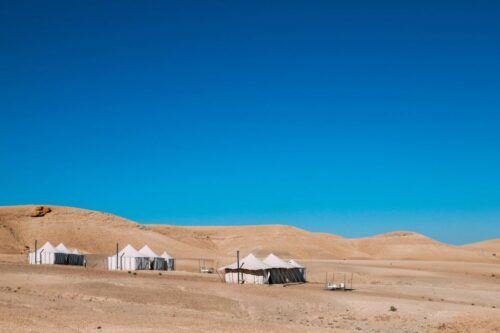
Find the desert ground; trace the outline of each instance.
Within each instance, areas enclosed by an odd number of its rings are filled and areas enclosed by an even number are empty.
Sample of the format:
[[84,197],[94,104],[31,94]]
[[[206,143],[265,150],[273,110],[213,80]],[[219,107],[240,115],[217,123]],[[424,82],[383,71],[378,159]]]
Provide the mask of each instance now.
[[[499,240],[494,240],[462,246],[451,246],[414,233],[400,232],[359,239],[347,239],[334,235],[313,233],[287,226],[212,227],[144,226],[109,214],[65,207],[51,206],[51,212],[42,217],[31,217],[34,206],[0,207],[0,332],[199,332],[203,331],[272,332],[500,332],[500,279]],[[285,258],[294,258],[307,267],[308,284],[284,285],[229,285],[222,282],[219,274],[202,274],[197,272],[201,257],[215,267],[234,261],[234,252],[237,248],[244,255],[251,251],[260,257],[273,252]],[[104,258],[114,252],[117,241],[122,245],[129,243],[137,247],[147,244],[157,252],[165,250],[179,259],[176,272],[139,271],[135,273],[105,271]],[[55,265],[27,265],[26,254],[32,249],[35,238],[40,243],[47,241],[57,245],[60,241],[89,255],[87,268]],[[327,272],[329,281],[334,273],[336,282],[352,281],[354,291],[325,291],[324,286]]]

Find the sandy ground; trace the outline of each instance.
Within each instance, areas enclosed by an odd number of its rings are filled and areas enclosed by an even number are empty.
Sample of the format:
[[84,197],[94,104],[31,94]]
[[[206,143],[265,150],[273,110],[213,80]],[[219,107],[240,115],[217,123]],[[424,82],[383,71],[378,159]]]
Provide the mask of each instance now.
[[[488,263],[360,260],[307,260],[309,284],[282,286],[227,285],[220,282],[219,276],[185,272],[158,273],[141,271],[135,275],[124,272],[110,272],[96,268],[53,266],[31,266],[23,263],[24,256],[4,255],[0,257],[0,332],[204,332],[208,331],[261,332],[436,332],[500,332],[500,265]],[[326,272],[335,273],[336,282],[353,279],[354,292],[323,291]],[[392,305],[397,311],[389,310]]]

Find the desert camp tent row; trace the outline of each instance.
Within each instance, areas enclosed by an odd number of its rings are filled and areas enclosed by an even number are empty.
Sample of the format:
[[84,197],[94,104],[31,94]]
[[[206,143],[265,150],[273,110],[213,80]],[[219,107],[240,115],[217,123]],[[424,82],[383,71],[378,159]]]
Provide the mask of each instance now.
[[137,250],[129,244],[119,252],[107,258],[107,264],[108,270],[131,270],[129,271],[138,270],[175,270],[175,260],[165,251],[161,256],[157,254],[146,245],[139,250]]
[[261,260],[255,257],[252,253],[240,260],[240,267],[235,263],[218,269],[224,273],[224,279],[226,283],[268,284],[281,284],[299,282],[306,282],[305,267],[297,263],[295,260],[285,261],[273,254],[268,255],[265,259]]
[[71,251],[62,243],[55,247],[49,242],[46,242],[41,248],[37,249],[33,252],[29,253],[28,258],[30,264],[50,264],[69,265],[73,265],[84,266],[86,263],[86,258],[84,255],[80,254],[78,250]]

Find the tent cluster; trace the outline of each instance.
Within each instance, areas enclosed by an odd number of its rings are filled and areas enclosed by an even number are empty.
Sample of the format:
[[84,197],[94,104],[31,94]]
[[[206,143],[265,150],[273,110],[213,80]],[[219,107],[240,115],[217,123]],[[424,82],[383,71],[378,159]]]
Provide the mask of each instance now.
[[107,258],[107,264],[108,270],[175,270],[175,259],[165,252],[160,256],[158,255],[146,245],[139,250],[137,250],[129,244],[116,254],[112,255]]
[[261,260],[256,257],[252,254],[250,254],[240,260],[239,267],[237,263],[219,268],[224,274],[224,279],[226,283],[237,283],[264,284],[281,284],[297,282],[306,282],[305,267],[293,260],[285,261],[273,254],[268,255],[265,259]]
[[29,253],[29,264],[50,264],[71,265],[75,265],[84,266],[86,263],[86,257],[80,253],[77,249],[71,251],[62,243],[55,247],[49,242],[46,242],[41,248],[37,249],[33,252]]

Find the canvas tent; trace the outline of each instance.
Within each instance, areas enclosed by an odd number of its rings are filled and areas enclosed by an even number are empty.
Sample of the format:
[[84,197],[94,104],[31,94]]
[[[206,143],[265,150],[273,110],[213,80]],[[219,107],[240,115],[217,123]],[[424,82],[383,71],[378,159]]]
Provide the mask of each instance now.
[[107,263],[108,265],[108,270],[132,270],[149,269],[149,258],[143,255],[132,246],[129,244],[116,254],[108,257]]
[[264,263],[271,267],[270,274],[269,283],[280,284],[294,282],[300,282],[298,276],[296,276],[294,271],[295,267],[283,260],[277,256],[271,253],[263,261]]
[[138,252],[145,257],[154,258],[159,257],[154,251],[150,249],[148,245],[144,245]]
[[70,252],[63,243],[61,243],[55,247],[56,252],[65,254],[69,254]]
[[148,245],[146,245],[138,251],[139,253],[145,257],[149,258],[149,269],[154,270],[168,270],[168,262],[162,257],[157,255],[154,251],[150,249]]
[[[238,283],[238,279],[240,283],[259,284],[267,284],[269,279],[269,275],[270,267],[263,262],[257,258],[252,254],[250,254],[240,260],[240,266],[239,270],[236,262],[230,265],[219,268],[219,272],[220,271],[224,272],[224,279],[226,283]],[[238,272],[239,274],[239,280],[238,277]]]
[[62,242],[57,247],[53,247],[50,242],[46,242],[41,248],[36,250],[36,252],[29,253],[29,264],[49,264],[72,265],[77,265],[82,266],[86,264],[86,260],[85,256],[78,253],[71,253]]
[[165,250],[161,256],[166,261],[167,265],[167,270],[171,270],[171,271],[175,270],[175,259],[171,256],[170,256]]
[[293,266],[294,275],[298,278],[299,282],[306,282],[306,271],[305,267],[296,262],[295,260],[291,259],[287,262],[292,266]]
[[29,253],[29,263],[32,264],[54,264],[55,253],[56,251],[55,249],[50,242],[46,242],[45,244],[34,252]]

